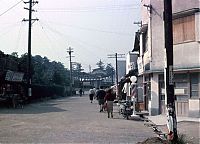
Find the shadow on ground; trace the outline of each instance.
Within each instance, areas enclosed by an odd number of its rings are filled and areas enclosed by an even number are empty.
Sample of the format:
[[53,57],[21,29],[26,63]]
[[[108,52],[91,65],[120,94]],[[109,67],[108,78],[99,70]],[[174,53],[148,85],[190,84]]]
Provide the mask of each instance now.
[[5,107],[0,109],[0,114],[40,114],[44,113],[59,112],[67,111],[67,110],[56,107],[56,104],[54,103],[38,103],[36,104],[29,104],[24,106],[24,108],[15,108],[17,109],[11,108],[5,108]]

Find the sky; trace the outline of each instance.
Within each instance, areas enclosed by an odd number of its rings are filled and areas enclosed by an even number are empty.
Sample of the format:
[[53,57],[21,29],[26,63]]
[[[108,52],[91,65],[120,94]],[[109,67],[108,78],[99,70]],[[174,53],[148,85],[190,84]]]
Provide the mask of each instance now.
[[[140,22],[140,0],[38,0],[38,4],[33,5],[33,9],[37,11],[32,13],[32,18],[38,18],[40,21],[35,21],[32,25],[32,49],[31,51],[33,56],[37,55],[46,56],[51,61],[55,61],[63,63],[65,67],[69,69],[69,55],[66,50],[70,47],[73,49],[72,58],[72,62],[77,62],[82,64],[84,71],[89,71],[89,64],[92,69],[97,68],[96,63],[101,60],[104,64],[110,63],[115,67],[115,60],[111,58],[108,58],[108,55],[117,53],[120,54],[126,54],[133,49],[133,47],[135,32],[140,28],[134,22]],[[18,52],[19,57],[22,54],[27,53],[28,49],[28,22],[22,22],[23,18],[28,19],[28,10],[24,9],[24,7],[29,7],[29,4],[25,4],[22,0],[0,0],[0,50],[7,54],[11,54],[13,52]]]

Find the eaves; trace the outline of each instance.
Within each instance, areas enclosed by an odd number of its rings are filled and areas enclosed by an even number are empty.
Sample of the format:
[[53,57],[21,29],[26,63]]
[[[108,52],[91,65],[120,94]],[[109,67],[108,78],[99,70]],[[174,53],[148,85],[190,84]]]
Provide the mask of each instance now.
[[[200,72],[200,67],[189,67],[185,68],[181,67],[183,68],[179,67],[174,67],[174,71],[173,69],[174,73],[183,72],[189,72],[187,71],[192,72]],[[164,69],[153,69],[155,70],[151,70],[143,71],[145,72],[138,74],[141,75],[146,75],[154,73],[164,73]]]
[[173,13],[172,18],[173,20],[176,19],[188,16],[193,15],[198,12],[200,12],[200,8],[193,8],[191,9],[190,9],[182,11],[175,13]]

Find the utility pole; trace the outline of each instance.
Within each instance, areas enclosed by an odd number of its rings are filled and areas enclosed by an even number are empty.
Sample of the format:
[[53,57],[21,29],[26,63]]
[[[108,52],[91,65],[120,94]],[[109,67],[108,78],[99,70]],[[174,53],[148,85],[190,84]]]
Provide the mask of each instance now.
[[110,54],[109,53],[108,58],[115,58],[116,70],[115,72],[116,76],[116,95],[118,98],[118,93],[119,95],[118,90],[118,58],[125,58],[125,54],[120,54],[114,53],[116,54]]
[[70,59],[74,56],[71,55],[73,51],[71,50],[73,50],[70,46],[69,49],[66,51],[69,53],[70,63],[70,96],[72,96],[72,86],[73,82],[71,81],[73,81],[72,76],[72,60]]
[[28,90],[28,96],[32,96],[32,92],[31,88],[32,80],[31,63],[31,31],[32,21],[37,21],[40,19],[32,19],[32,11],[36,11],[31,9],[33,8],[32,7],[36,4],[38,4],[38,1],[34,1],[30,0],[29,2],[24,2],[25,4],[29,3],[29,8],[25,8],[23,9],[29,10],[29,19],[24,19],[21,21],[28,21],[29,23],[28,38],[28,65],[27,70],[28,76],[27,80]]
[[164,18],[165,36],[165,48],[166,52],[165,63],[165,94],[166,100],[165,98],[167,110],[167,124],[169,132],[168,135],[170,140],[174,143],[176,143],[178,137],[177,132],[177,124],[175,106],[174,85],[173,76],[173,36],[172,17],[172,4],[171,0],[164,0]]
[[136,24],[140,27],[142,27],[142,21],[138,22],[134,22],[133,24]]

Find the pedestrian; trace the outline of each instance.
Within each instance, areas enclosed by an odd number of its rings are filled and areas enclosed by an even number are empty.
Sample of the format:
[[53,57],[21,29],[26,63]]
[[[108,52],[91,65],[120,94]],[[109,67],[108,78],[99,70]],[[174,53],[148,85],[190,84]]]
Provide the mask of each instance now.
[[95,91],[95,95],[94,98],[98,101],[97,93],[99,92],[99,88],[98,87]]
[[104,100],[106,93],[103,89],[103,88],[104,87],[100,86],[100,90],[98,90],[97,94],[96,94],[99,105],[100,108],[100,112],[103,112]]
[[81,87],[79,91],[80,96],[81,98],[83,91]]
[[89,98],[92,104],[93,101],[93,98],[95,94],[95,93],[94,89],[90,89],[89,92]]
[[111,88],[107,90],[106,95],[104,99],[107,105],[107,110],[108,118],[110,118],[110,113],[112,118],[113,118],[113,102],[115,99],[115,94],[114,96],[113,91]]

